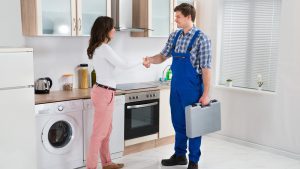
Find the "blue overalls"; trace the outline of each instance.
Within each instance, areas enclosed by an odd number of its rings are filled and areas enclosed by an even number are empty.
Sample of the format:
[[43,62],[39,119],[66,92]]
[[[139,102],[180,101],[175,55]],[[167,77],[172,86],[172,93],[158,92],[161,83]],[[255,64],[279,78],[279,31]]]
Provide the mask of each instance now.
[[[185,156],[187,147],[187,142],[188,138],[186,135],[185,112],[185,107],[191,104],[198,102],[203,93],[203,85],[202,76],[196,72],[195,68],[192,66],[190,58],[190,51],[197,37],[198,37],[201,31],[197,30],[191,40],[185,53],[176,53],[175,48],[178,38],[182,32],[180,29],[176,35],[173,43],[173,47],[171,53],[173,59],[171,67],[172,75],[170,101],[172,120],[173,126],[175,130],[175,150],[176,156]],[[193,162],[198,163],[201,153],[200,149],[201,141],[201,137],[194,138],[189,138],[189,160]]]

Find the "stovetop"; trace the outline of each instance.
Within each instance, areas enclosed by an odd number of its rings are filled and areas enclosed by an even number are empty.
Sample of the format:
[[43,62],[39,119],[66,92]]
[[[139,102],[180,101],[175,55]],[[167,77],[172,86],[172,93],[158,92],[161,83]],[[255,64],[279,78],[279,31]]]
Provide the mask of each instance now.
[[129,90],[134,90],[141,89],[150,88],[154,88],[159,87],[159,84],[156,84],[152,82],[144,82],[140,83],[129,83],[121,84],[117,84],[116,88],[120,90],[126,91]]

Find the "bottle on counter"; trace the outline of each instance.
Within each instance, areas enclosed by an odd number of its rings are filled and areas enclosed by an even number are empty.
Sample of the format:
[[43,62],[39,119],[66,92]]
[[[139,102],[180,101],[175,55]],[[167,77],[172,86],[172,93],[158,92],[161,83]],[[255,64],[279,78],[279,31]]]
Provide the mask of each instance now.
[[166,74],[166,80],[171,80],[172,78],[172,72],[170,68],[169,68]]
[[94,68],[93,69],[91,73],[91,87],[93,87],[93,86],[96,82],[96,72]]
[[89,88],[89,77],[88,64],[81,64],[79,65],[78,74],[78,79],[79,85],[78,83],[78,88],[83,89],[85,89]]

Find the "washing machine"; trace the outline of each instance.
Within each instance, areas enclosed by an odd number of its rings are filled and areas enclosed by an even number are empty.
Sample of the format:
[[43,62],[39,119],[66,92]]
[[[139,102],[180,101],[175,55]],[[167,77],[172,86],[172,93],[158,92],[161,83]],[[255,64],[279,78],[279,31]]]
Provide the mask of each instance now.
[[81,100],[74,100],[70,101],[58,102],[43,104],[35,105],[36,121],[37,145],[38,169],[72,169],[84,166],[83,165],[83,121],[82,123],[83,101]]
[[[119,158],[123,156],[124,148],[124,114],[125,96],[123,95],[118,95],[120,96],[115,96],[115,100],[113,116],[112,123],[112,131],[111,133],[109,146],[111,155],[111,159],[114,159]],[[89,143],[92,132],[93,125],[94,111],[93,105],[91,99],[86,99],[83,101],[84,103],[83,119],[84,127],[84,162],[86,165],[86,158],[87,156]],[[98,162],[101,163],[100,156],[98,158]]]

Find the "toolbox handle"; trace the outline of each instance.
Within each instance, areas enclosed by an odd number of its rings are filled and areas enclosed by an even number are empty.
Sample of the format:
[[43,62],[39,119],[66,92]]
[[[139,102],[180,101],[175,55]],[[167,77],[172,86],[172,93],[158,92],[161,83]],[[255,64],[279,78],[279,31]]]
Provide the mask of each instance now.
[[201,106],[203,109],[203,107],[207,107],[210,106],[211,103],[219,102],[215,99],[211,100],[210,100],[209,104],[204,106],[200,105],[202,104],[198,102],[199,103],[196,103],[192,104],[192,107]]

